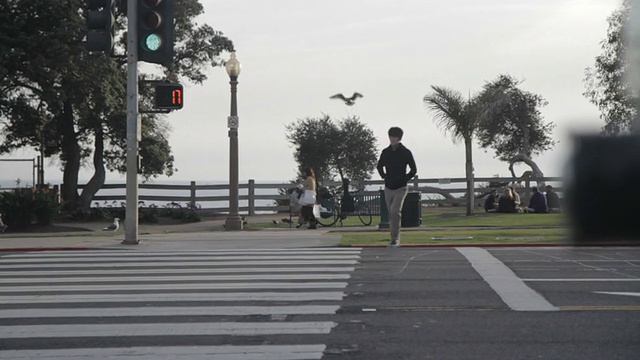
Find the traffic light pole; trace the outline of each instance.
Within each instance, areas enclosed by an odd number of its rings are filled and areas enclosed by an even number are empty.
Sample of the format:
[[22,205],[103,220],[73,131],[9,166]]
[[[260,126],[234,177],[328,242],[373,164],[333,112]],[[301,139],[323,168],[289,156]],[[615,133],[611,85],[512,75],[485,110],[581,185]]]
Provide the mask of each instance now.
[[138,61],[137,14],[138,9],[137,1],[127,1],[127,8],[128,25],[127,42],[127,67],[128,71],[127,88],[126,159],[126,207],[125,230],[125,240],[121,243],[134,245],[139,243],[138,235],[138,145],[141,138],[141,125],[138,110],[138,69],[137,65]]

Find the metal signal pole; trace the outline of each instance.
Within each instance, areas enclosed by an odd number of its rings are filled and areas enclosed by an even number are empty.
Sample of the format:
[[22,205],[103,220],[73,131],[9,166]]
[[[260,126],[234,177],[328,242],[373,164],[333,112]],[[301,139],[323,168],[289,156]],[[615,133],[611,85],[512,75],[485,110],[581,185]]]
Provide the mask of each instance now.
[[125,238],[122,244],[129,244],[134,245],[139,243],[138,236],[138,146],[141,136],[141,126],[138,109],[138,45],[137,30],[138,12],[137,1],[127,1],[127,8],[128,27],[127,38],[127,66],[128,70],[127,89],[127,109],[126,132],[126,208],[125,231]]

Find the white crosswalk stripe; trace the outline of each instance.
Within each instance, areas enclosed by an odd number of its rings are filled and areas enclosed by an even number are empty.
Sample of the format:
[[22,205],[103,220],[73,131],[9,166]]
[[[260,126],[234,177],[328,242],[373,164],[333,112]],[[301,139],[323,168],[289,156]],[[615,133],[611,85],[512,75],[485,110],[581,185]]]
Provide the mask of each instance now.
[[330,332],[337,324],[331,317],[338,311],[350,278],[360,259],[360,248],[313,249],[233,250],[181,252],[97,251],[75,252],[44,252],[4,255],[0,260],[0,359],[207,359],[236,360],[269,359],[290,360],[321,359],[325,348],[320,337]]

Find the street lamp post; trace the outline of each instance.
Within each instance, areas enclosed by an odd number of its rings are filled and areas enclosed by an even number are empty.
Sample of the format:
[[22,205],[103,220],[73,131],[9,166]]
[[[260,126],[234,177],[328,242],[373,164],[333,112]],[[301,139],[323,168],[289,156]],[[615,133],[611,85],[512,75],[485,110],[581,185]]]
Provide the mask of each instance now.
[[231,107],[230,114],[228,121],[230,144],[229,194],[229,214],[225,222],[225,228],[227,231],[242,230],[243,224],[239,214],[239,162],[238,129],[239,121],[237,111],[237,79],[241,69],[241,65],[237,59],[235,53],[232,53],[229,61],[226,62],[225,67],[230,78],[231,92]]

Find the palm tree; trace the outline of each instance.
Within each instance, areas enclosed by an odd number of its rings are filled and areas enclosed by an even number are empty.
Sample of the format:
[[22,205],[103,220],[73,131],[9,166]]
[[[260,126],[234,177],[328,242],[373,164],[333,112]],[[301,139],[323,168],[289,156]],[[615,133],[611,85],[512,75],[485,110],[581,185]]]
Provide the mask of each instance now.
[[432,111],[434,120],[439,128],[446,134],[451,134],[454,144],[463,139],[465,146],[465,153],[466,161],[465,165],[467,185],[467,208],[466,215],[469,216],[473,215],[475,194],[474,187],[474,171],[472,157],[472,147],[474,134],[478,126],[480,116],[479,115],[478,107],[472,98],[465,100],[462,94],[458,91],[443,87],[435,86],[431,86],[433,92],[424,96],[423,100],[428,110]]

